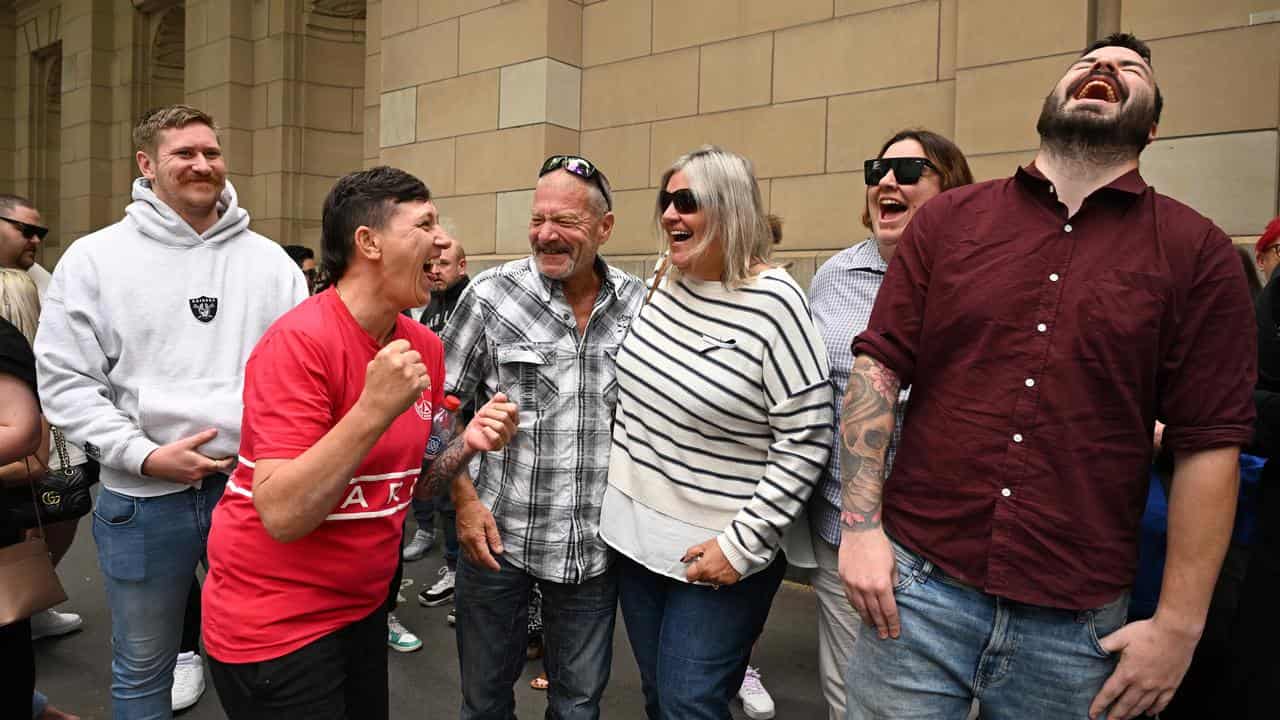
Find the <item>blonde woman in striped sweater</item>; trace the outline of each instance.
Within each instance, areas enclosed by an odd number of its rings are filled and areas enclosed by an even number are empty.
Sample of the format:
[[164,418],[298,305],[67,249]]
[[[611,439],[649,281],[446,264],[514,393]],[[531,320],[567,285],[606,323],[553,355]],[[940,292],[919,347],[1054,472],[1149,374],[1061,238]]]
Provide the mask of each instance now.
[[607,488],[601,518],[602,538],[619,553],[619,591],[624,620],[641,673],[649,718],[729,719],[729,704],[742,682],[752,644],[762,629],[787,565],[779,552],[793,525],[806,532],[797,521],[827,461],[834,427],[826,351],[811,319],[804,293],[784,269],[769,264],[771,237],[750,162],[735,154],[709,145],[679,158],[664,175],[655,219],[668,250],[669,271],[659,273],[649,301],[635,320],[617,355],[618,394]]

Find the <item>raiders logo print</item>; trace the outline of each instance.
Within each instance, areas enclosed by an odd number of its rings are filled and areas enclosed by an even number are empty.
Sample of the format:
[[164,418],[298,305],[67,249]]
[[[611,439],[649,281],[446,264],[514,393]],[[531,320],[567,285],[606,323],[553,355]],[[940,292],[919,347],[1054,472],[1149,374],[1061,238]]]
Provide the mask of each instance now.
[[189,304],[194,317],[201,322],[206,323],[211,322],[216,315],[218,307],[218,298],[205,296],[189,299]]

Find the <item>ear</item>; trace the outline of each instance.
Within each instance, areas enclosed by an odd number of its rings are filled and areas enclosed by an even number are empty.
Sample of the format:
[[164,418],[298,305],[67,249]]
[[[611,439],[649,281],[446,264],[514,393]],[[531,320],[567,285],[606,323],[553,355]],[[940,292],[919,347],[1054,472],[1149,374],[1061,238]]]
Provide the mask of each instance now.
[[465,272],[467,265],[467,261],[465,257],[461,259],[457,262],[459,270]]
[[1158,125],[1153,124],[1150,129],[1148,135],[1147,143],[1148,145],[1155,141],[1157,137],[1158,131]]
[[381,259],[381,239],[379,235],[368,227],[362,225],[356,229],[354,237],[354,248],[355,252],[370,260],[377,261]]
[[600,245],[607,243],[610,238],[615,221],[615,215],[610,211],[603,216],[600,222]]
[[154,159],[143,150],[138,150],[135,155],[135,159],[139,170],[143,177],[152,182],[156,176]]

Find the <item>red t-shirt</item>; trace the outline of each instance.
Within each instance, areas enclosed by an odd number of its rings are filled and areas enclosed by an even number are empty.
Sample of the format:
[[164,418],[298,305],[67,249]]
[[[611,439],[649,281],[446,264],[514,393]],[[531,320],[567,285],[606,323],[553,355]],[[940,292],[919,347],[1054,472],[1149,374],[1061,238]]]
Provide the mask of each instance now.
[[203,635],[209,655],[225,663],[258,662],[278,658],[370,614],[386,600],[397,563],[405,511],[409,507],[431,427],[432,410],[443,402],[444,375],[442,343],[428,328],[402,315],[397,316],[393,338],[404,338],[423,356],[433,387],[392,423],[359,465],[346,496],[318,528],[293,543],[278,543],[266,531],[252,501],[252,472],[257,459],[294,459],[316,443],[352,408],[363,390],[367,365],[381,348],[357,323],[333,289],[314,296],[280,318],[263,337],[247,360],[239,462],[214,513],[208,545],[209,570],[203,593]]

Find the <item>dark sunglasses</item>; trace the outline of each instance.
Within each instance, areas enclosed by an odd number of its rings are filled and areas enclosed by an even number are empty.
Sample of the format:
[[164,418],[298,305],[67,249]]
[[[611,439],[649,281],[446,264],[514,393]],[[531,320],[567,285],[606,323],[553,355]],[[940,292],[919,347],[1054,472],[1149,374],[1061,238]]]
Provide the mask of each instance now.
[[869,186],[878,185],[891,169],[898,183],[904,185],[911,185],[917,183],[923,174],[926,167],[938,172],[936,167],[928,158],[918,157],[901,157],[897,158],[879,158],[866,160],[864,164],[865,183]]
[[18,228],[24,239],[30,240],[34,237],[43,240],[49,232],[48,228],[23,222],[8,217],[0,216],[0,220],[7,221]]
[[562,169],[595,184],[604,196],[607,210],[612,210],[612,198],[602,172],[588,160],[579,156],[567,155],[553,155],[544,162],[539,172],[540,178],[555,170]]
[[659,211],[664,213],[668,206],[674,203],[677,212],[683,214],[692,214],[698,212],[698,204],[692,189],[684,188],[672,192],[660,191],[658,199]]

